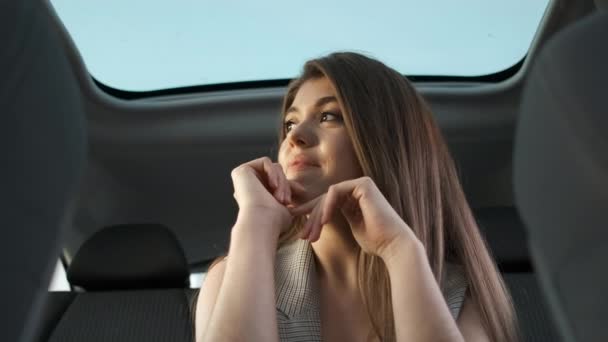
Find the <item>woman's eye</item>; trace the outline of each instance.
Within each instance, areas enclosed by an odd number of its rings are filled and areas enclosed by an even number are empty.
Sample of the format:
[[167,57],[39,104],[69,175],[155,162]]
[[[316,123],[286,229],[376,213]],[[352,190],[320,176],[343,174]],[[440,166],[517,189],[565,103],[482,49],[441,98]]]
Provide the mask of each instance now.
[[294,124],[296,124],[293,121],[289,120],[290,121],[286,121],[284,124],[285,131],[288,132],[292,129]]
[[334,121],[342,119],[340,115],[329,112],[323,112],[321,116],[321,122],[328,121]]

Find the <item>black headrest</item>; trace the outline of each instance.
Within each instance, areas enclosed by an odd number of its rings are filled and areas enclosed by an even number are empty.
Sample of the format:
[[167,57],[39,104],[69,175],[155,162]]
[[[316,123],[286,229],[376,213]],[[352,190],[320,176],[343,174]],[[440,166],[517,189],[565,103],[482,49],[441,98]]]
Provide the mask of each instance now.
[[528,249],[526,235],[523,223],[520,218],[516,209],[512,207],[490,207],[475,210],[475,214],[480,230],[484,236],[501,271],[506,272],[526,272],[531,271],[530,259]]
[[567,341],[608,341],[606,322],[608,315],[608,224],[608,89],[606,83],[608,79],[608,12],[600,12],[589,16],[558,33],[544,48],[533,65],[524,94],[516,136],[514,158],[514,176],[516,201],[527,228],[533,261],[562,333]]
[[69,267],[67,276],[70,283],[90,291],[162,288],[183,288],[189,286],[189,271],[187,261],[179,243],[175,236],[167,227],[157,224],[126,224],[107,227],[97,232],[80,247]]

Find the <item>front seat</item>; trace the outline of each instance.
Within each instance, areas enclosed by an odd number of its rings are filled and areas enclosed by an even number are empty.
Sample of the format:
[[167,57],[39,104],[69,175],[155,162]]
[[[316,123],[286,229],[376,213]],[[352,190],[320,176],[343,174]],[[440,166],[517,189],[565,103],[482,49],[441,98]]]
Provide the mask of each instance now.
[[85,131],[79,92],[62,47],[61,41],[51,22],[43,0],[0,0],[0,111],[1,115],[0,140],[2,163],[0,169],[0,215],[2,226],[0,241],[0,269],[2,273],[0,284],[0,316],[2,341],[30,341],[36,333],[40,311],[59,252],[62,224],[65,220],[68,202],[77,185],[85,157]]
[[565,29],[548,42],[534,63],[524,94],[516,136],[514,156],[514,174],[516,202],[528,230],[530,250],[545,293],[564,341],[608,341],[608,194],[608,12],[597,12]]
[[157,224],[124,224],[104,228],[91,236],[79,249],[69,267],[67,274],[69,282],[79,291],[65,292],[52,292],[45,313],[42,328],[38,337],[38,341],[61,342],[77,342],[81,341],[96,342],[133,342],[137,341],[156,342],[164,341],[181,342],[194,342],[194,305],[198,291],[189,288],[189,270],[186,257],[175,235],[167,227]]

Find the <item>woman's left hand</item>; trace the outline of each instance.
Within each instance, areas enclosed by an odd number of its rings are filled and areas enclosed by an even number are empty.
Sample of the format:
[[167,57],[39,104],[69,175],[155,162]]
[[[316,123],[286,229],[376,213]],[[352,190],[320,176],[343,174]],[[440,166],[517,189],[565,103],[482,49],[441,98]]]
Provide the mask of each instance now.
[[365,252],[376,255],[382,258],[386,258],[386,253],[390,253],[390,246],[401,241],[417,240],[413,232],[395,211],[377,187],[371,178],[366,177],[344,181],[330,186],[327,193],[311,201],[291,210],[292,215],[297,216],[305,214],[310,214],[308,219],[303,228],[301,237],[314,242],[319,239],[323,225],[328,223],[336,213],[341,212],[346,219],[351,228],[353,235],[357,242]]

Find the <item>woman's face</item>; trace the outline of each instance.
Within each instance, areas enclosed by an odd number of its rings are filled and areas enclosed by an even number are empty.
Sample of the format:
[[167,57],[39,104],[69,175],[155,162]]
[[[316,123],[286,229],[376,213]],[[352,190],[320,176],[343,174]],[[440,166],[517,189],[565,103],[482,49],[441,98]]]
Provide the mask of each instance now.
[[294,196],[294,204],[300,204],[312,199],[326,192],[329,186],[345,180],[360,177],[362,174],[343,120],[343,114],[337,101],[335,89],[326,77],[309,80],[303,83],[298,91],[290,108],[286,112],[284,118],[286,137],[280,147],[278,159],[288,180],[297,182],[306,188],[306,193],[299,196]]

